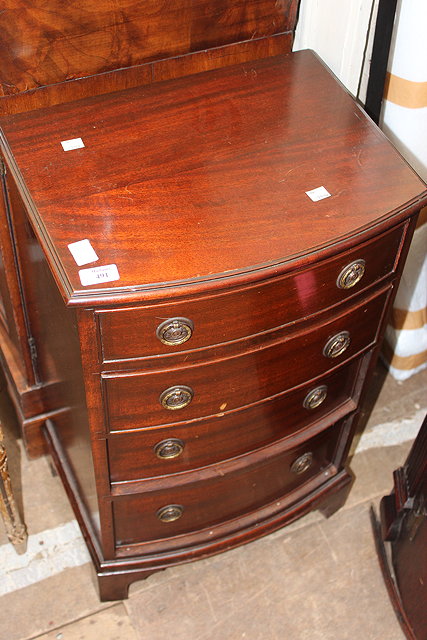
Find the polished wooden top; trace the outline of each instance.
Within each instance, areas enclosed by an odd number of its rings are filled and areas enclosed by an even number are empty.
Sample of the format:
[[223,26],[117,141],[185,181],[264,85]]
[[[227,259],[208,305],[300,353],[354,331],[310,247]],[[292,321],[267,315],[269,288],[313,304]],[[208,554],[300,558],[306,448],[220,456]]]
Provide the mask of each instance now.
[[[5,155],[20,183],[33,223],[66,300],[81,303],[90,296],[94,305],[110,294],[120,301],[172,294],[181,283],[193,289],[223,285],[226,278],[250,280],[288,268],[289,261],[308,254],[308,261],[318,252],[384,221],[397,211],[426,202],[427,196],[423,183],[312,52],[304,51],[61,105],[1,119]],[[121,279],[99,285],[81,286],[78,269],[115,264]],[[79,268],[66,245],[88,238],[100,260]],[[323,186],[332,196],[314,203],[305,192]],[[60,142],[82,137],[84,148],[64,152]]]

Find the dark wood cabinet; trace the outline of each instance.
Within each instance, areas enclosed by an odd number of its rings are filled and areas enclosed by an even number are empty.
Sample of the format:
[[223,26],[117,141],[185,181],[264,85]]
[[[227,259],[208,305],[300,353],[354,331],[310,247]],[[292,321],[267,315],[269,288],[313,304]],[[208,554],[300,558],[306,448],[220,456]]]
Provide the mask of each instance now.
[[[237,3],[233,14],[246,35],[252,4],[269,20],[257,20],[263,36],[257,44],[222,42],[216,54],[198,51],[152,63],[163,43],[155,39],[139,63],[140,82],[128,68],[109,76],[109,92],[102,92],[99,75],[58,86],[11,95],[0,121],[4,163],[1,240],[3,261],[0,273],[2,358],[29,452],[37,456],[49,445],[93,558],[103,599],[125,598],[129,584],[157,570],[219,552],[255,539],[318,507],[328,516],[344,502],[352,481],[346,458],[420,207],[427,203],[425,186],[312,52],[288,53],[292,30],[280,50],[270,48],[273,9],[293,28],[297,3]],[[198,14],[193,32],[199,47],[204,22]],[[52,49],[52,72],[60,46],[59,40]],[[70,151],[62,142],[81,140]],[[16,88],[28,76],[18,74]]]

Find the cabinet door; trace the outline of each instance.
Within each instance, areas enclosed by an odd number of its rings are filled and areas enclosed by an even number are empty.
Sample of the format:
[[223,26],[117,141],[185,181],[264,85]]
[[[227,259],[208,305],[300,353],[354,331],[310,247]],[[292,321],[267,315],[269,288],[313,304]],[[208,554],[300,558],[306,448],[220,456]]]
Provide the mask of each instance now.
[[0,157],[1,190],[0,197],[0,338],[3,355],[8,367],[19,371],[20,376],[24,378],[26,384],[31,387],[36,381],[31,352],[31,341],[28,331],[28,326],[20,281],[19,271],[14,238],[15,234],[11,222],[9,197],[6,180],[6,168]]
[[[0,322],[7,331],[9,324],[8,320],[9,316],[9,312],[7,303],[9,298],[8,294],[6,278],[5,269],[3,258],[3,250],[0,253]],[[3,227],[3,219],[1,223]]]

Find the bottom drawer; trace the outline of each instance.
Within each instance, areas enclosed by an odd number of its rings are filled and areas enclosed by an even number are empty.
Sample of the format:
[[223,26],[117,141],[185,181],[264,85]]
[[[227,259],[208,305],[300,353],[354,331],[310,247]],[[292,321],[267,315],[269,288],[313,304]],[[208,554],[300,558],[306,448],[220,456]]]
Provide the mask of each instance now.
[[149,482],[151,490],[137,494],[117,496],[113,502],[116,541],[117,545],[122,545],[163,539],[199,530],[243,515],[285,496],[334,463],[343,422],[339,423],[312,438],[291,449],[278,453],[271,453],[272,448],[276,452],[278,446],[270,447],[235,461],[211,466],[200,472],[178,474],[174,478],[175,485],[167,489],[157,490],[154,481]]

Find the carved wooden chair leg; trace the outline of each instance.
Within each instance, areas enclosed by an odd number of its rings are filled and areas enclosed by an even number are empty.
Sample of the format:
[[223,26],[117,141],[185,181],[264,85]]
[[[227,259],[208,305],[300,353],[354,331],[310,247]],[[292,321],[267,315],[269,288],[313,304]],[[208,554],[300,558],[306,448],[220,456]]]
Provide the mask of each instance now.
[[18,553],[24,553],[26,549],[27,535],[26,525],[22,521],[18,511],[16,505],[12,491],[11,483],[8,468],[7,455],[5,447],[3,443],[3,433],[1,423],[0,424],[0,512],[4,522],[7,536],[10,541],[15,547]]

